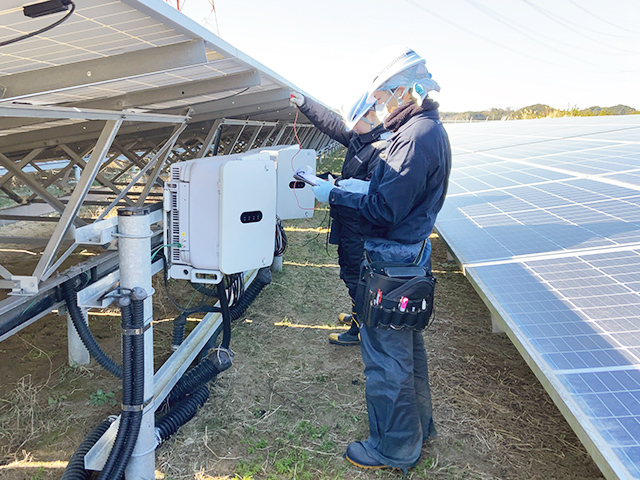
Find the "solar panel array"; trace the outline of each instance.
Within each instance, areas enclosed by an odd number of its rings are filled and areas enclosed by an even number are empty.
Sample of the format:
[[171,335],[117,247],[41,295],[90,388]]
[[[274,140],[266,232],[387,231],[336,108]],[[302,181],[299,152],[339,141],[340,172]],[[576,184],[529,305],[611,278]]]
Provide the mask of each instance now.
[[640,116],[565,118],[447,125],[454,154],[449,193],[436,227],[470,279],[608,478],[640,478]]
[[[247,118],[264,121],[293,121],[296,109],[289,104],[289,90],[301,90],[265,66],[254,60],[161,0],[81,0],[68,20],[47,32],[4,46],[0,55],[0,103],[24,102],[36,105],[59,105],[116,110],[131,108],[171,114],[182,114],[191,106],[192,122],[221,118]],[[70,127],[55,131],[52,138],[64,138],[67,131],[76,136],[78,120],[50,120],[28,121],[0,118],[0,146],[4,151],[22,141],[25,135],[56,127]],[[0,12],[0,41],[7,41],[42,28],[61,18],[63,14],[33,18],[26,17],[22,11],[23,0],[4,0]],[[122,101],[123,105],[108,103],[113,99]]]

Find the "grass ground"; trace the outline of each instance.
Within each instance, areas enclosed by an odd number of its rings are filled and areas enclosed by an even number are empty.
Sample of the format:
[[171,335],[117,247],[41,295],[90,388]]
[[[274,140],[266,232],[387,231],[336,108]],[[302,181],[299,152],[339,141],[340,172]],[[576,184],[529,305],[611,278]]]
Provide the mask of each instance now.
[[[328,334],[336,329],[337,314],[349,308],[349,298],[339,277],[335,249],[326,245],[326,210],[319,210],[312,219],[286,222],[289,243],[282,272],[274,273],[272,282],[233,326],[231,347],[236,351],[235,363],[211,385],[211,397],[195,418],[156,450],[156,478],[205,480],[220,479],[401,479],[399,471],[361,471],[341,458],[349,442],[366,438],[368,430],[364,390],[363,366],[358,347],[339,347],[328,344]],[[566,422],[506,336],[491,333],[490,314],[456,265],[446,262],[445,245],[434,236],[433,267],[438,279],[435,322],[424,334],[428,354],[438,437],[424,446],[420,462],[406,477],[412,479],[536,479],[599,480],[603,477]],[[72,368],[66,366],[66,318],[51,314],[0,344],[0,373],[4,387],[0,395],[0,480],[40,480],[60,478],[64,465],[89,430],[108,415],[118,412],[120,384],[95,365]],[[166,299],[161,283],[156,281],[154,301],[154,347],[158,366],[170,353],[171,319],[177,314]],[[119,357],[118,313],[106,312],[91,317],[91,327],[102,347],[114,357]],[[191,294],[190,287],[176,284],[174,293],[187,301]]]

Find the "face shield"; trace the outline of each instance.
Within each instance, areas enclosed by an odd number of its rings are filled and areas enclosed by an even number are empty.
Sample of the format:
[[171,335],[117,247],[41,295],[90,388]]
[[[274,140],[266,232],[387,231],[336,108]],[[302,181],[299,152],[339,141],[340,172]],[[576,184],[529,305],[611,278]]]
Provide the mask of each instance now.
[[364,115],[373,107],[375,100],[372,102],[367,101],[366,94],[364,94],[353,104],[342,108],[342,116],[348,131],[352,130],[353,128],[359,120],[363,119]]

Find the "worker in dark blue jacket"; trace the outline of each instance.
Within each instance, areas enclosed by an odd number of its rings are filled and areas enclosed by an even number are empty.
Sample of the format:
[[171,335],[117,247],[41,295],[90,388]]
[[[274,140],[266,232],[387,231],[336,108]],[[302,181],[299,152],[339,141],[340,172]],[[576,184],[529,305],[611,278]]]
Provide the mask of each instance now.
[[[347,148],[340,176],[335,181],[339,183],[343,179],[355,179],[369,181],[374,170],[380,160],[380,156],[387,146],[384,138],[388,137],[388,132],[381,124],[372,105],[364,105],[361,99],[345,111],[345,119],[328,110],[317,102],[297,92],[293,92],[290,99],[308,119],[321,131]],[[358,318],[354,308],[356,291],[359,279],[360,265],[364,249],[364,240],[360,225],[360,218],[356,210],[347,206],[331,205],[330,210],[332,221],[329,243],[338,245],[338,260],[340,267],[340,277],[347,287],[352,301],[352,314],[340,314],[339,319],[342,323],[350,325],[350,330],[340,333],[331,333],[329,337],[330,343],[343,346],[358,345],[360,341]]]
[[[424,60],[411,49],[394,47],[378,55],[381,67],[367,94],[367,103],[375,103],[377,112],[385,127],[392,132],[386,152],[386,160],[378,164],[366,191],[353,193],[360,180],[346,180],[337,187],[326,182],[312,188],[319,201],[355,209],[360,216],[365,240],[365,250],[372,261],[411,263],[430,267],[430,244],[428,239],[445,198],[451,164],[451,152],[448,137],[439,118],[437,104],[427,97],[428,91],[440,89],[426,69]],[[433,419],[427,360],[422,332],[408,329],[386,329],[369,327],[360,320],[361,350],[365,366],[367,407],[369,420],[369,437],[364,441],[350,443],[344,456],[354,465],[369,469],[392,467],[407,469],[419,461],[423,441],[436,435]]]

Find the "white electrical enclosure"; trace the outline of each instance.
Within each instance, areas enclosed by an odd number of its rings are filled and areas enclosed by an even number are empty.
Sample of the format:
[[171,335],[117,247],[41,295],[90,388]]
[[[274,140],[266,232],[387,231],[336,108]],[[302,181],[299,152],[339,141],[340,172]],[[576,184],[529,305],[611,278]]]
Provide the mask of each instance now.
[[277,171],[277,194],[276,213],[282,220],[302,218],[311,218],[314,212],[315,198],[310,185],[295,179],[293,175],[296,170],[310,166],[312,173],[316,172],[316,151],[311,149],[300,149],[297,145],[292,146],[275,146],[252,151],[267,152],[275,163]]
[[272,264],[275,244],[276,204],[276,168],[268,153],[249,152],[242,154],[205,158],[176,163],[171,166],[171,181],[165,183],[165,210],[169,218],[165,229],[168,258],[171,264],[169,274],[171,278],[185,279],[200,283],[218,283],[222,278],[222,274],[233,274]]

